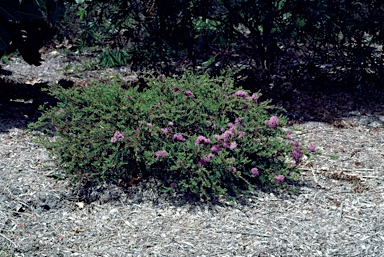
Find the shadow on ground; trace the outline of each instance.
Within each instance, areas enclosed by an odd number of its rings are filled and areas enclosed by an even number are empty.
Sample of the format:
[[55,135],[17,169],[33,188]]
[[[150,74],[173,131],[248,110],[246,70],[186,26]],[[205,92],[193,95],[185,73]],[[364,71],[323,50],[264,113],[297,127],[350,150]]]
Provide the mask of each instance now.
[[47,87],[47,83],[39,83],[32,85],[16,83],[10,83],[0,79],[0,124],[1,132],[7,132],[8,130],[13,128],[26,129],[29,123],[37,120],[41,113],[39,110],[40,105],[56,103],[56,100],[45,92],[40,91],[42,88]]

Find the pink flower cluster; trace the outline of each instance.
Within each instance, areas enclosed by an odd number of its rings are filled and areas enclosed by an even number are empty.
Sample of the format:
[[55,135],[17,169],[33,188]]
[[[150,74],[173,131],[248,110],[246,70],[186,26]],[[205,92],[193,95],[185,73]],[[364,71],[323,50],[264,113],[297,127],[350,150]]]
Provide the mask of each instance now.
[[310,152],[316,152],[316,147],[312,144],[310,144],[308,148]]
[[208,162],[209,162],[213,159],[215,155],[211,153],[207,154],[209,155],[204,156],[203,161],[202,159],[199,163],[201,164],[199,165],[206,166]]
[[155,151],[155,156],[158,158],[164,158],[168,156],[168,154],[166,150],[160,150],[156,152]]
[[[235,141],[231,141],[232,138],[236,138],[236,137],[240,139],[244,137],[246,132],[242,131],[238,131],[237,128],[239,123],[240,124],[242,120],[239,116],[235,121],[235,124],[231,123],[228,124],[229,128],[220,135],[214,135],[214,137],[219,141],[217,142],[222,143],[223,148],[228,148],[231,150],[233,150],[237,148],[237,142]],[[242,127],[245,127],[245,124],[241,124]]]
[[206,145],[212,142],[211,141],[211,140],[203,136],[199,136],[196,138],[195,145],[198,146],[202,144]]
[[178,133],[174,134],[173,139],[183,142],[187,141],[186,140],[181,134],[176,134]]
[[112,136],[111,141],[112,143],[116,143],[118,141],[122,141],[124,139],[124,135],[123,134],[119,132],[115,132],[113,138]]
[[283,175],[278,175],[275,179],[275,183],[280,183],[284,182],[285,178],[285,176]]
[[186,89],[185,94],[187,97],[195,98],[195,97],[192,91],[188,90],[187,91]]
[[255,103],[257,103],[258,98],[258,94],[257,93],[253,93],[252,96],[248,97],[248,96],[247,92],[239,90],[234,93],[234,96],[237,97],[244,98]]
[[257,168],[252,168],[251,171],[252,176],[254,177],[258,177],[259,176],[259,172]]
[[303,156],[302,151],[301,153],[302,149],[300,146],[300,143],[298,141],[294,141],[293,146],[294,144],[294,150],[292,152],[292,157],[295,161],[297,165],[298,164],[300,160]]
[[276,127],[279,120],[277,116],[272,116],[269,120],[265,120],[265,125],[270,125],[268,126],[272,128]]

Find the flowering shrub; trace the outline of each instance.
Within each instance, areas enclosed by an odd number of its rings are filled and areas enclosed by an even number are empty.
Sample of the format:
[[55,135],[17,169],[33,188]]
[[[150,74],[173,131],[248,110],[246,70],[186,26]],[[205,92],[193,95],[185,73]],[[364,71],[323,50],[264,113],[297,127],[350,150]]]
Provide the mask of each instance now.
[[255,93],[235,88],[229,76],[215,78],[186,74],[180,78],[153,77],[146,78],[148,87],[142,90],[133,86],[125,90],[117,83],[101,85],[80,89],[64,89],[58,86],[51,88],[51,92],[59,101],[58,106],[48,109],[36,123],[30,125],[30,129],[38,129],[57,137],[53,141],[44,136],[41,141],[57,158],[58,164],[76,179],[127,181],[139,177],[145,178],[152,177],[158,180],[164,189],[189,193],[208,198],[220,195],[234,195],[258,188],[281,187],[288,185],[298,172],[297,166],[305,153],[315,151],[313,144],[303,151],[298,141],[292,141],[282,129],[286,124],[286,118],[268,112],[274,108],[268,101],[260,101],[261,92]]

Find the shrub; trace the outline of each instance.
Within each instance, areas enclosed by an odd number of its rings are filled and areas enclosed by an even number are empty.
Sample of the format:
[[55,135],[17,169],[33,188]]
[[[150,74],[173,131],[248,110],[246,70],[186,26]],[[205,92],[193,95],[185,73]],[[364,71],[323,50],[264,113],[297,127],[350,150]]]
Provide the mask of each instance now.
[[132,86],[126,90],[116,82],[105,85],[98,84],[94,86],[80,89],[65,89],[59,86],[52,87],[49,92],[59,100],[58,105],[47,109],[36,123],[30,124],[30,129],[40,130],[46,134],[55,136],[53,140],[48,137],[42,137],[42,142],[57,158],[58,163],[74,180],[109,181],[128,181],[140,177],[145,178],[154,177],[165,191],[175,190],[207,198],[220,195],[234,195],[258,188],[283,187],[293,180],[298,172],[297,166],[304,150],[297,141],[287,140],[287,136],[283,129],[287,121],[285,117],[273,115],[269,112],[277,107],[270,106],[270,101],[259,101],[260,92],[254,93],[233,87],[233,81],[229,75],[213,78],[203,75],[186,74],[181,78],[152,77],[145,77],[146,87]]

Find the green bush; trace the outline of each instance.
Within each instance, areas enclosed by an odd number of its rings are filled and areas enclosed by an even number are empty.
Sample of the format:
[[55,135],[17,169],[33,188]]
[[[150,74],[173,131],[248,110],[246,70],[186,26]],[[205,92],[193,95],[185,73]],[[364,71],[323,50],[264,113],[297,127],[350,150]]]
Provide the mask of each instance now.
[[164,190],[184,192],[207,198],[219,195],[234,195],[258,188],[283,187],[292,182],[298,172],[297,165],[305,152],[297,141],[293,142],[282,129],[286,124],[286,118],[282,116],[273,116],[268,112],[276,108],[269,105],[269,101],[259,101],[260,93],[251,93],[234,87],[229,75],[213,78],[206,75],[201,76],[186,74],[180,78],[172,78],[148,76],[145,80],[145,87],[133,86],[127,89],[115,82],[107,85],[100,85],[79,89],[65,89],[56,85],[49,92],[59,100],[58,105],[47,109],[38,121],[30,125],[31,130],[39,130],[54,137],[42,137],[42,142],[57,158],[58,163],[74,180],[99,181],[129,181],[136,178],[155,178]]

